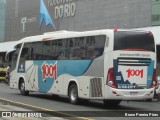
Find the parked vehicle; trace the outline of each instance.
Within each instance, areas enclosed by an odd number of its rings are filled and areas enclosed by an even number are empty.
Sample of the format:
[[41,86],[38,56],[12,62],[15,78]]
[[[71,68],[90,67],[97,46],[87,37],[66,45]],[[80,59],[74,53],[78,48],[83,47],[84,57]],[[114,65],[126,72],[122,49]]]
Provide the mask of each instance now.
[[6,78],[6,69],[3,65],[2,63],[0,66],[0,81],[7,79]]

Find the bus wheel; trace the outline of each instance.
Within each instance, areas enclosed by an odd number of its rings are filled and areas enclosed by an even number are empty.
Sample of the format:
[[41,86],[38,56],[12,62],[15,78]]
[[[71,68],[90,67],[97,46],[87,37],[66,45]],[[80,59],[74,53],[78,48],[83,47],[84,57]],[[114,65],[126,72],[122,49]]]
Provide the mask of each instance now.
[[118,106],[120,104],[121,100],[103,100],[103,101],[105,105],[110,107],[113,106]]
[[76,84],[72,84],[69,88],[69,97],[70,103],[74,104],[78,104],[79,100],[78,96],[78,92],[77,85]]
[[29,95],[29,91],[25,91],[25,84],[23,79],[20,83],[20,89],[19,87],[20,91],[20,92],[23,96],[24,95],[28,96]]

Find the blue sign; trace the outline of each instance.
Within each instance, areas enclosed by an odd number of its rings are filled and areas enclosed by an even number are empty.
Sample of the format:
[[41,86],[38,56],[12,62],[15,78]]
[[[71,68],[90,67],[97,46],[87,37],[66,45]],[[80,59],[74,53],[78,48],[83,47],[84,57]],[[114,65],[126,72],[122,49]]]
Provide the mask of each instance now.
[[56,28],[51,18],[45,5],[43,1],[44,0],[41,0],[40,3],[40,27],[42,24],[43,20],[45,20],[46,24],[47,27],[49,24],[53,26],[54,30],[56,30]]

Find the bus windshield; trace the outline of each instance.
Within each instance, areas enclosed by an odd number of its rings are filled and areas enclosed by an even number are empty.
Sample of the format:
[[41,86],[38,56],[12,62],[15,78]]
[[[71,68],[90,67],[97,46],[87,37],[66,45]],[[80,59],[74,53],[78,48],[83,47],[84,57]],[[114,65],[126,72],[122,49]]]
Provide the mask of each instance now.
[[16,66],[17,61],[19,52],[20,50],[21,45],[18,45],[14,48],[17,50],[13,52],[12,57],[11,66],[11,70],[13,70]]
[[117,31],[116,33],[115,31],[114,39],[115,37],[114,42],[114,50],[131,50],[146,51],[150,51],[155,52],[155,47],[153,35],[147,32],[141,32],[131,31],[133,32],[129,31]]

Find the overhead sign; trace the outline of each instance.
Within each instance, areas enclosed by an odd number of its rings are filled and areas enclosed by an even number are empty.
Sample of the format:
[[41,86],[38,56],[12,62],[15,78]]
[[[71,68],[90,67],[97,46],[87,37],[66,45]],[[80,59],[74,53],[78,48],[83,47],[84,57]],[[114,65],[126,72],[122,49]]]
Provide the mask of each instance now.
[[55,16],[54,17],[55,19],[59,19],[69,17],[73,17],[75,14],[76,10],[76,6],[74,0],[48,0],[48,6],[51,7],[53,6],[54,8],[55,15],[54,13]]
[[25,17],[23,17],[21,18],[22,32],[26,32],[27,31],[26,28],[26,24],[36,22],[36,17],[29,18]]

